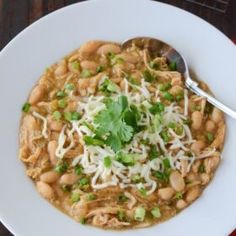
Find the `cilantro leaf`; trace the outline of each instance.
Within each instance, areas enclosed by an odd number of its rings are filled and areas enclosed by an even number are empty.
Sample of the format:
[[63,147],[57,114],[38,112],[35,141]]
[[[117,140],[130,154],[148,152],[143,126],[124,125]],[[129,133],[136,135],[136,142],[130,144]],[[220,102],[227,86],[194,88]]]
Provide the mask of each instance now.
[[130,141],[131,137],[132,139],[133,133],[133,128],[125,123],[126,122],[122,122],[120,126],[120,128],[118,132],[119,138],[120,136],[121,141],[126,142]]
[[101,111],[95,116],[94,121],[98,126],[97,131],[96,129],[96,134],[101,137],[101,136],[106,135],[107,137],[105,141],[106,144],[110,146],[116,152],[122,148],[122,144],[131,140],[134,130],[132,126],[124,119],[124,115],[128,110],[129,104],[128,106],[128,101],[126,96],[120,96],[117,101],[114,101],[110,99],[106,101],[106,107],[105,109]]
[[110,134],[106,140],[105,143],[109,146],[116,152],[119,152],[117,151],[121,150],[122,146],[121,139],[120,141],[119,137],[113,134]]

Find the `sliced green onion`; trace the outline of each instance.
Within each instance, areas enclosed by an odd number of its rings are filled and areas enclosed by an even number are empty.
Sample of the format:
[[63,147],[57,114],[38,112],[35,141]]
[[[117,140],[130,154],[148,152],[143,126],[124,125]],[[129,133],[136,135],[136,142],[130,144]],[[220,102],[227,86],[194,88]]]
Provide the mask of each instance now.
[[84,177],[80,179],[79,182],[79,187],[81,187],[89,184],[89,179],[85,177]]
[[192,124],[191,123],[191,119],[187,118],[186,120],[183,120],[183,124],[188,125]]
[[175,129],[176,127],[176,123],[172,122],[171,121],[168,125],[169,128]]
[[139,192],[143,197],[146,197],[147,196],[147,192],[145,188],[141,188],[140,187]]
[[71,120],[79,120],[81,117],[80,113],[79,113],[76,111],[72,112],[71,113]]
[[170,70],[172,71],[176,71],[177,69],[177,63],[175,62],[171,62],[169,65]]
[[65,161],[64,163],[59,163],[61,164],[56,165],[55,170],[56,172],[61,174],[65,172],[66,172],[67,168],[68,170],[68,165]]
[[90,71],[88,69],[84,69],[81,73],[81,77],[83,78],[87,78],[91,76],[92,75]]
[[134,219],[137,221],[144,221],[145,216],[146,212],[145,208],[141,207],[137,207],[135,210],[134,215]]
[[161,217],[161,213],[159,208],[158,207],[154,207],[151,211],[152,216],[155,218],[160,218]]
[[132,182],[137,183],[141,182],[142,179],[140,175],[138,174],[136,174],[131,177]]
[[110,168],[112,164],[112,162],[111,157],[108,156],[104,157],[103,162],[103,163],[106,168]]
[[125,194],[122,194],[118,195],[118,202],[122,203],[126,202],[129,198],[124,195]]
[[113,59],[115,56],[116,55],[112,52],[108,52],[108,54],[107,55],[109,59]]
[[126,215],[125,216],[125,211],[123,210],[119,210],[117,213],[117,217],[119,221],[125,221]]
[[155,79],[155,77],[147,70],[146,69],[143,73],[143,77],[145,80],[145,81],[149,82],[153,82]]
[[96,72],[99,73],[103,71],[104,71],[104,66],[100,65],[96,68]]
[[22,107],[22,111],[26,113],[30,110],[31,104],[26,102]]
[[67,103],[65,99],[60,99],[59,101],[58,99],[58,104],[59,108],[65,108],[67,105]]
[[76,192],[74,192],[73,194],[72,192],[71,198],[71,202],[74,203],[79,201],[80,199],[80,194]]
[[198,172],[201,173],[205,173],[205,167],[203,163],[201,163],[198,169]]
[[75,111],[73,112],[64,112],[64,119],[68,121],[77,120],[79,120],[81,117],[80,113],[79,113]]
[[163,161],[163,164],[164,168],[167,169],[171,168],[170,162],[168,158],[164,158],[166,159],[163,159],[162,163]]
[[169,90],[172,86],[171,83],[168,82],[168,83],[161,84],[159,87],[160,91],[164,92],[165,91]]
[[61,97],[62,98],[66,96],[67,94],[63,91],[58,91],[56,95],[57,97]]
[[207,138],[208,143],[212,143],[214,140],[214,134],[210,132],[208,132],[206,136]]
[[158,158],[158,157],[160,154],[160,152],[158,151],[156,146],[155,145],[151,145],[150,148],[149,155],[149,159],[152,160],[156,158]]
[[174,130],[177,135],[181,135],[182,134],[184,129],[182,125],[178,125]]
[[155,70],[159,69],[159,64],[157,62],[151,61],[150,60],[149,65],[152,69],[157,69]]
[[183,194],[181,192],[177,192],[175,195],[175,199],[178,199],[179,200],[183,198]]
[[163,112],[165,108],[164,104],[160,102],[158,102],[155,104],[150,108],[149,109],[150,112],[155,115],[155,114]]
[[59,120],[60,120],[62,116],[60,112],[58,111],[54,111],[52,115],[54,119],[58,121]]
[[67,84],[64,86],[66,90],[67,90],[71,91],[75,89],[75,88],[74,84],[70,83],[68,84]]
[[86,225],[86,219],[85,218],[81,218],[80,221],[80,223],[84,225],[85,223]]
[[165,170],[164,172],[156,171],[154,174],[156,178],[162,181],[167,182],[168,182],[169,176],[169,175]]
[[167,100],[172,102],[174,99],[173,95],[171,93],[167,92],[163,92],[163,98]]
[[92,201],[96,199],[97,198],[96,195],[95,195],[91,193],[89,193],[86,198],[88,201]]
[[167,130],[163,130],[160,134],[165,143],[169,142],[170,138],[168,133]]
[[177,95],[176,94],[175,100],[178,102],[182,100],[183,100],[184,96],[184,93],[183,92],[181,93]]
[[78,71],[80,69],[80,65],[79,61],[75,60],[77,61],[73,61],[71,64],[73,69]]
[[77,176],[78,174],[78,176],[82,174],[83,171],[83,167],[79,165],[78,165],[76,166],[75,166],[74,170],[76,174]]

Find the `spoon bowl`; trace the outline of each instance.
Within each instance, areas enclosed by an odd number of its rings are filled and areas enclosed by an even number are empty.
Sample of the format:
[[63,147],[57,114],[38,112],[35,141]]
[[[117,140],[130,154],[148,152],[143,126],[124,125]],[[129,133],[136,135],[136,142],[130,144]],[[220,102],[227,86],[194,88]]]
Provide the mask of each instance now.
[[233,118],[236,119],[236,112],[219,101],[210,95],[200,88],[198,87],[198,83],[195,81],[190,77],[189,69],[186,61],[182,55],[174,48],[168,44],[160,40],[154,38],[148,37],[137,37],[135,38],[129,39],[123,42],[122,44],[122,48],[125,49],[130,47],[134,45],[142,50],[147,50],[152,58],[158,57],[159,56],[167,58],[169,64],[170,63],[175,63],[176,67],[176,71],[177,71],[182,74],[185,80],[185,83],[186,87],[199,96],[206,98],[207,101]]

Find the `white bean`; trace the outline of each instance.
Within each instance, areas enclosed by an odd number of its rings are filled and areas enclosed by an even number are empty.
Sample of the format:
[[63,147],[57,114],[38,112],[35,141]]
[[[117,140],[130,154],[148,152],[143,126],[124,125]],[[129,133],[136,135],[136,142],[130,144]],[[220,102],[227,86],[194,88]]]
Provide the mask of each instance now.
[[186,207],[187,205],[186,201],[185,201],[182,199],[181,199],[176,202],[176,206],[178,209],[182,209]]
[[194,111],[192,114],[191,119],[192,117],[192,123],[191,127],[196,130],[199,130],[201,128],[203,117],[202,113],[199,111]]
[[205,126],[207,132],[213,132],[214,131],[216,126],[215,127],[215,123],[211,120],[207,120]]
[[181,175],[178,171],[173,171],[170,175],[169,179],[170,183],[170,184],[174,190],[177,190],[175,191],[179,192],[183,191],[185,187],[185,183],[183,177]]
[[97,53],[97,54],[101,55],[105,55],[109,53],[112,53],[117,54],[121,52],[121,50],[120,46],[113,44],[108,43],[110,44],[105,44],[98,48]]
[[158,190],[158,195],[161,199],[166,200],[168,200],[172,198],[175,192],[173,188],[169,187],[165,187],[167,188],[162,188]]
[[74,174],[63,174],[60,179],[60,183],[63,184],[68,185],[72,185],[78,180],[78,176]]
[[186,200],[187,202],[191,202],[198,198],[200,194],[200,188],[197,184],[196,186],[192,187],[187,191],[186,196]]
[[42,174],[41,173],[40,180],[42,181],[49,184],[52,183],[54,183],[59,177],[58,173],[57,173],[54,171],[48,171],[46,172]]
[[206,145],[205,144],[202,140],[199,140],[197,141],[191,145],[191,149],[194,153],[198,155],[202,149],[204,149]]
[[216,123],[218,123],[223,120],[223,114],[219,109],[215,108],[214,107],[212,114],[212,120]]
[[38,102],[42,100],[45,94],[45,87],[42,85],[37,85],[32,91],[29,98],[29,103],[33,105],[38,103]]
[[49,142],[48,145],[47,150],[48,148],[49,157],[52,165],[55,166],[57,162],[57,158],[55,153],[56,151],[57,145],[57,141],[53,140]]
[[53,200],[55,196],[54,193],[54,192],[51,186],[46,183],[45,183],[42,181],[38,181],[36,184],[37,189],[40,194],[45,198],[49,200]]

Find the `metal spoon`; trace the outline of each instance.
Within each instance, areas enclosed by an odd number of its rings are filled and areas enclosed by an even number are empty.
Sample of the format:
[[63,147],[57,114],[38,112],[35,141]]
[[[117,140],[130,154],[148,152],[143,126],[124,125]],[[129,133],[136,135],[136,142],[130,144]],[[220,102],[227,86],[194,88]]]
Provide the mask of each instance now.
[[170,63],[175,62],[177,67],[177,71],[179,72],[183,75],[185,79],[185,83],[186,87],[196,94],[207,99],[207,101],[233,118],[236,119],[236,112],[219,101],[198,87],[198,82],[194,81],[191,79],[189,71],[188,66],[183,56],[171,46],[157,39],[148,37],[136,37],[138,38],[133,38],[126,41],[122,43],[122,48],[125,49],[132,46],[134,43],[138,48],[143,49],[147,49],[150,54],[151,57],[162,56],[166,57]]

